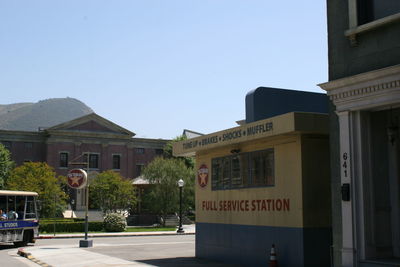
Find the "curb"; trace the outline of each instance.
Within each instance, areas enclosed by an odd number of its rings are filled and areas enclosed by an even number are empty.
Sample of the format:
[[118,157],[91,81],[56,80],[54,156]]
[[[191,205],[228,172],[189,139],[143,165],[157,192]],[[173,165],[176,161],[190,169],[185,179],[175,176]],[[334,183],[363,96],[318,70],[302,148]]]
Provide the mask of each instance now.
[[27,252],[24,251],[24,248],[19,248],[17,254],[22,257],[26,258],[31,261],[41,266],[46,267],[54,267],[52,266],[47,264],[39,260],[38,260],[31,255],[31,253]]

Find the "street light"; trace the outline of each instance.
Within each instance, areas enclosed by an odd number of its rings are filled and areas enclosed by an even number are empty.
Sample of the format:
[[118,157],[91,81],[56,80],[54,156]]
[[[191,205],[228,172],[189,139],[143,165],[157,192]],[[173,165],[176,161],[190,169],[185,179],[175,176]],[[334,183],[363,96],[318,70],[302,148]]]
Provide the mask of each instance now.
[[180,206],[179,223],[179,227],[177,231],[177,233],[184,233],[184,231],[182,227],[182,191],[184,184],[184,182],[181,178],[178,182],[178,184],[180,192]]

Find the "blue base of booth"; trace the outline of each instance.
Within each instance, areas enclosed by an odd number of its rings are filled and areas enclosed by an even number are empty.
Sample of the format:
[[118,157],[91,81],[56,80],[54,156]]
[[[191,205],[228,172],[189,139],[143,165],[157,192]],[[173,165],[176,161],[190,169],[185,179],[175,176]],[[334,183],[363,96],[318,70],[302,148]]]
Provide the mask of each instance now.
[[326,266],[330,266],[331,228],[301,228],[258,226],[204,223],[196,223],[196,257],[210,259],[234,264],[238,264],[246,266],[267,266],[269,259],[270,251],[272,244],[275,244],[277,255],[277,259],[280,267],[288,266],[293,267]]

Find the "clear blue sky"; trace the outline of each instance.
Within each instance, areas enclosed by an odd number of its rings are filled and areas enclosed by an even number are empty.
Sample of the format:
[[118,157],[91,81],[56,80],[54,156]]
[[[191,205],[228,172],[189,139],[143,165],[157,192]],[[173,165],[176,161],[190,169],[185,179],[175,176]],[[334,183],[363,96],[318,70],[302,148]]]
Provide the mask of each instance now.
[[235,121],[245,118],[245,95],[251,90],[261,86],[284,88],[307,91],[322,92],[316,84],[327,81],[327,38],[325,1],[305,0],[299,1],[247,0],[56,0],[15,1],[5,0],[0,2],[0,104],[37,101],[50,98],[69,97],[77,98],[92,108],[96,113],[137,134],[137,137],[158,138],[172,138],[182,133],[185,128],[205,133],[209,133],[236,126]]

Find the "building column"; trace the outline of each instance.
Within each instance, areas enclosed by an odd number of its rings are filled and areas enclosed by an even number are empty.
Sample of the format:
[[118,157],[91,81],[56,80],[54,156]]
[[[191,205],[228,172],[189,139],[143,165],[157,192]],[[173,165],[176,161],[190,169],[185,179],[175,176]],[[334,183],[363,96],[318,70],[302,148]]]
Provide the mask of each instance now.
[[342,267],[350,267],[355,266],[355,255],[354,232],[353,226],[355,221],[353,217],[354,189],[354,184],[352,178],[352,170],[351,139],[350,111],[337,112],[339,119],[340,145],[341,169],[342,199]]

